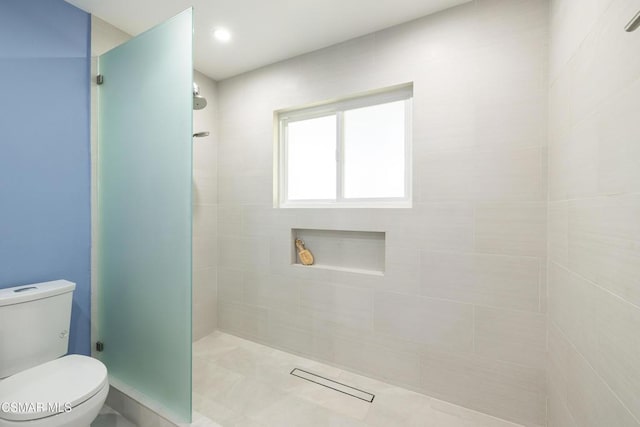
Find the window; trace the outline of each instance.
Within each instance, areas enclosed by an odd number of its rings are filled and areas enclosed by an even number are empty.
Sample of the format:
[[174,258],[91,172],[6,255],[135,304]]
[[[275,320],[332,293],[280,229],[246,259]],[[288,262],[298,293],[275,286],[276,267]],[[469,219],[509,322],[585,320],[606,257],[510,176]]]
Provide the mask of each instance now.
[[309,108],[285,111],[278,114],[279,128],[278,200],[280,207],[411,207],[410,129],[412,85],[405,85],[371,94]]

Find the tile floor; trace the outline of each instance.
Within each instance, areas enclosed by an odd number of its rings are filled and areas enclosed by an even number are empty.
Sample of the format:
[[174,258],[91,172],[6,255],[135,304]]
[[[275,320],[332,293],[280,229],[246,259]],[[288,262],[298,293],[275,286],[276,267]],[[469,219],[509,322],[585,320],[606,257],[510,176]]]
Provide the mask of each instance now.
[[[193,386],[194,420],[206,418],[225,427],[393,427],[517,427],[518,425],[398,387],[394,386],[220,332],[215,332],[194,343]],[[291,370],[297,367],[375,394],[374,402],[369,403],[291,375]]]

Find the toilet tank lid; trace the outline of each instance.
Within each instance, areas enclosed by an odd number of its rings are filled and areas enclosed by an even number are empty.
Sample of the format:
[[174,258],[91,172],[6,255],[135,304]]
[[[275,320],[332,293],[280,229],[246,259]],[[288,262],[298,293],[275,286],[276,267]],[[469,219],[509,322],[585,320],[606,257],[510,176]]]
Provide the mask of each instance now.
[[53,281],[24,285],[2,289],[0,289],[0,306],[4,306],[22,303],[35,300],[71,292],[75,289],[75,283],[65,280],[57,280]]

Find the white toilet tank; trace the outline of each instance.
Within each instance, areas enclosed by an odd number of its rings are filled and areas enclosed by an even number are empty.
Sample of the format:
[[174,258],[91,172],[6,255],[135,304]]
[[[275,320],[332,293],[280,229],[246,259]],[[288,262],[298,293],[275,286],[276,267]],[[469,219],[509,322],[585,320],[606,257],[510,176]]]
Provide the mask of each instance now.
[[0,379],[65,355],[68,351],[69,332],[72,302],[72,294],[75,289],[75,283],[64,280],[53,281],[0,289]]

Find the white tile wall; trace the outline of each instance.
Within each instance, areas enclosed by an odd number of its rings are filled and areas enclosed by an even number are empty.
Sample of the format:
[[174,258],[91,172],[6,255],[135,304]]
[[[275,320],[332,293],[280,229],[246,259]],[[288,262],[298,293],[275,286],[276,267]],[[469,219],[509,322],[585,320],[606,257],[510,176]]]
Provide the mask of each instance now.
[[524,365],[544,368],[546,352],[546,318],[544,314],[484,307],[475,307],[474,318],[475,339],[474,344],[477,353],[481,355]]
[[422,255],[421,287],[423,295],[475,304],[537,312],[540,297],[539,282],[540,260],[534,257],[527,257],[474,253],[440,252],[424,251]]
[[481,202],[476,205],[475,222],[475,231],[474,238],[476,250],[487,253],[541,257],[545,257],[546,249],[546,202]]
[[463,351],[471,351],[473,344],[473,312],[474,308],[472,305],[411,295],[396,294],[383,292],[377,292],[374,306],[375,314],[374,329],[380,333],[387,334],[415,342],[422,343],[440,348]]
[[471,354],[460,354],[429,351],[423,356],[421,371],[422,384],[426,393],[432,396],[452,401],[467,407],[473,407],[486,412],[501,412],[505,418],[527,420],[524,425],[545,425],[546,390],[543,370],[536,369]]
[[640,426],[640,367],[638,331],[640,324],[640,246],[639,159],[640,65],[637,53],[640,49],[640,33],[625,33],[623,27],[640,8],[638,0],[551,0],[551,15],[549,133],[550,137],[549,158],[549,356],[547,365],[549,382],[549,426]]
[[194,80],[199,86],[200,94],[207,98],[208,104],[204,109],[193,111],[193,132],[209,131],[210,136],[193,139],[193,230],[192,261],[193,265],[192,288],[192,332],[194,341],[213,332],[217,327],[217,274],[218,252],[217,242],[218,234],[217,180],[218,148],[218,122],[217,83],[199,72],[194,70]]
[[[478,0],[431,16],[266,67],[219,82],[218,213],[218,325],[223,330],[390,381],[529,426],[545,424],[545,338],[546,248],[548,3],[542,0]],[[273,111],[407,82],[414,83],[414,207],[410,209],[359,210],[273,209]],[[379,276],[291,266],[291,228],[386,231],[385,275]]]

